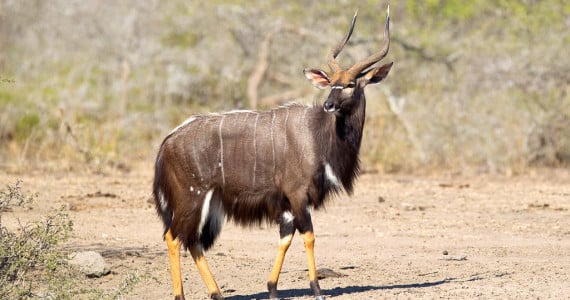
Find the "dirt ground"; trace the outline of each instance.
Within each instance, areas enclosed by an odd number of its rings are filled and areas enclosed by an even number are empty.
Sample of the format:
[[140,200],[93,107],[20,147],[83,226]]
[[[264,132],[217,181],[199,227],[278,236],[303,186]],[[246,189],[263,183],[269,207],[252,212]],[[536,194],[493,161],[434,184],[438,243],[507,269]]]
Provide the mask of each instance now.
[[[352,198],[343,194],[322,210],[312,212],[316,236],[317,268],[328,268],[344,276],[323,278],[319,283],[328,299],[546,299],[570,299],[570,171],[549,170],[511,177],[482,175],[460,176],[445,174],[423,176],[366,174],[359,178]],[[124,299],[172,299],[167,251],[161,237],[162,228],[151,201],[151,166],[127,173],[101,174],[48,173],[37,171],[17,174],[0,170],[0,183],[2,187],[21,178],[23,190],[39,194],[32,210],[18,211],[6,216],[33,219],[53,208],[65,205],[74,221],[74,235],[64,246],[71,250],[95,250],[103,255],[112,269],[111,274],[101,278],[84,278],[89,286],[105,289],[116,289],[130,272],[139,275],[141,280]],[[277,227],[241,228],[227,223],[215,245],[207,254],[211,268],[226,299],[266,299],[266,280],[273,262],[278,240]],[[286,258],[279,284],[280,296],[287,299],[312,299],[307,278],[305,254],[301,238],[296,236]],[[206,289],[188,255],[183,255],[184,288],[187,299],[207,299]]]

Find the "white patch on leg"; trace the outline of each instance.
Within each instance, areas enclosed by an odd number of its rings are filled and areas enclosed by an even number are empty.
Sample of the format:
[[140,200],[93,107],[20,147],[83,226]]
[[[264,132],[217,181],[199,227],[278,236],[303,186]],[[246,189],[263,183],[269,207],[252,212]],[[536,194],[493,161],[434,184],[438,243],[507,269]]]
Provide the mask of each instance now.
[[164,195],[162,191],[160,190],[159,189],[158,194],[159,205],[161,212],[165,213],[167,209],[167,203],[166,203]]
[[285,223],[289,223],[293,222],[294,218],[294,217],[290,211],[287,211],[283,212],[282,216],[283,220]]
[[208,216],[210,208],[210,204],[211,200],[214,190],[212,189],[206,193],[203,205],[201,211],[200,222],[198,228],[198,236],[200,236]]
[[325,163],[325,175],[328,181],[333,185],[337,187],[340,187],[340,182],[338,178],[334,173],[331,167],[328,163]]

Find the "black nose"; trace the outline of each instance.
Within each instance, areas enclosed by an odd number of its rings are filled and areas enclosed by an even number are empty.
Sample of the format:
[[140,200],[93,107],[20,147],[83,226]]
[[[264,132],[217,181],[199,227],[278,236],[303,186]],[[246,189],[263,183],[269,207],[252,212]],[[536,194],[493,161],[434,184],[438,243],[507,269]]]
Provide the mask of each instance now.
[[329,111],[333,109],[334,108],[334,104],[332,102],[326,101],[324,104],[324,109],[327,111]]

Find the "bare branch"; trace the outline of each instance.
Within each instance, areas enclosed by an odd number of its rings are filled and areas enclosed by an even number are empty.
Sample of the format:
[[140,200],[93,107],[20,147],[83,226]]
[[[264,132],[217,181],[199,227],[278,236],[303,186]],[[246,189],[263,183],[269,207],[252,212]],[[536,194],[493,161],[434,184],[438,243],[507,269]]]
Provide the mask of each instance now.
[[268,67],[269,49],[271,41],[273,37],[280,29],[274,29],[266,34],[265,37],[260,46],[259,54],[256,66],[248,79],[247,88],[247,94],[249,102],[250,109],[256,109],[259,101],[258,89]]
[[404,50],[416,53],[420,58],[426,61],[437,63],[442,63],[446,66],[449,71],[454,71],[454,67],[453,64],[457,61],[460,56],[458,52],[453,53],[449,55],[440,54],[436,55],[432,55],[427,53],[424,48],[413,45],[407,41],[397,37],[393,37],[392,40],[395,43],[400,45]]

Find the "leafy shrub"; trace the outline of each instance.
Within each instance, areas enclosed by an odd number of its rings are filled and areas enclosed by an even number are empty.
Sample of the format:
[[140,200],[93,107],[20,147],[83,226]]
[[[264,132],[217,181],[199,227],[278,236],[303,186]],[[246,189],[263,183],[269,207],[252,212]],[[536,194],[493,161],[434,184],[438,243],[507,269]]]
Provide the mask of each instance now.
[[7,185],[5,190],[0,190],[0,299],[18,299],[35,297],[50,298],[71,298],[73,291],[72,283],[73,273],[66,263],[66,254],[56,246],[66,240],[73,229],[73,225],[68,215],[61,210],[48,214],[38,221],[23,224],[17,220],[19,226],[17,231],[11,231],[2,224],[2,215],[17,207],[22,208],[32,203],[36,196],[30,196],[23,193],[20,186],[21,181],[17,181],[14,185]]

